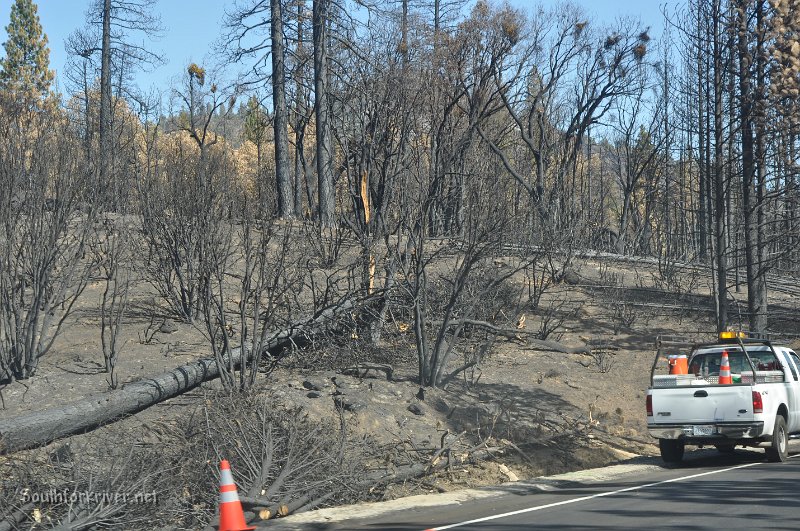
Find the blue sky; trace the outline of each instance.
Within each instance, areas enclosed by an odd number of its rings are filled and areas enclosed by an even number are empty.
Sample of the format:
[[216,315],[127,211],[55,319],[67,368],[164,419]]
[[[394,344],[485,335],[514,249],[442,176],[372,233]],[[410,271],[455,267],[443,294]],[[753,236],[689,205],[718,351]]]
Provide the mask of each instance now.
[[[151,49],[161,51],[168,62],[152,72],[140,74],[138,78],[141,88],[157,87],[165,90],[171,81],[179,75],[190,62],[204,63],[211,58],[211,46],[220,35],[220,22],[223,18],[225,5],[229,3],[221,0],[158,0],[154,11],[159,14],[166,31],[160,40],[147,44]],[[36,0],[40,20],[49,40],[51,68],[59,75],[67,60],[64,42],[71,32],[85,24],[85,12],[90,0]],[[0,0],[0,42],[5,42],[7,36],[5,28],[8,23],[12,0]]]
[[[166,64],[149,73],[143,73],[138,76],[138,84],[145,89],[152,87],[166,90],[190,62],[205,64],[213,60],[212,43],[218,39],[225,6],[232,2],[220,0],[160,0],[155,4],[166,30],[164,36],[158,41],[150,44],[151,48],[162,52],[167,60]],[[49,39],[51,54],[51,67],[59,74],[68,59],[63,43],[70,33],[84,24],[84,12],[90,0],[39,0],[37,4],[42,25]],[[610,23],[619,16],[630,16],[641,19],[643,25],[652,27],[651,36],[657,39],[663,25],[660,7],[666,0],[572,0],[600,21]],[[5,27],[8,23],[10,10],[13,0],[0,0],[0,42],[6,42]],[[547,6],[559,4],[558,0],[527,1],[523,0],[511,0],[513,6],[528,10],[539,3]],[[678,4],[678,0],[668,0],[671,6]]]

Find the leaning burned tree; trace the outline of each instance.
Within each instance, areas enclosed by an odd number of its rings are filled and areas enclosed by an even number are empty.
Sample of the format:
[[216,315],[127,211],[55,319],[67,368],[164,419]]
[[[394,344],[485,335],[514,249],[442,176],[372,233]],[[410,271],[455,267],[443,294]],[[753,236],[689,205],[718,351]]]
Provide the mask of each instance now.
[[[109,391],[100,395],[93,395],[57,408],[34,412],[7,419],[0,420],[0,454],[41,446],[57,439],[78,433],[86,432],[113,421],[130,415],[185,392],[204,382],[217,378],[220,373],[216,360],[208,358],[193,361],[165,373],[130,383],[120,389]],[[295,345],[303,345],[324,333],[340,319],[357,310],[363,302],[346,298],[291,323],[283,329],[270,331],[262,343],[263,350],[258,355],[278,354]],[[235,347],[230,353],[232,365],[238,366],[241,361],[241,349]]]

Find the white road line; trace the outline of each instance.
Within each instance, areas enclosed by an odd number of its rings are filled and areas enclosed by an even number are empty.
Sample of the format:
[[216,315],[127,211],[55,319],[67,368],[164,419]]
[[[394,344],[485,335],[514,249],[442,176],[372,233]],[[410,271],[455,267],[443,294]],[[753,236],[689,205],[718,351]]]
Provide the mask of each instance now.
[[[723,469],[715,470],[671,479],[658,482],[635,486],[613,491],[600,493],[596,494],[528,508],[457,523],[433,528],[426,529],[425,531],[440,531],[498,519],[510,516],[518,515],[550,508],[618,494],[628,492],[640,490],[661,485],[693,479],[701,477],[745,468],[765,463],[761,462],[754,462]],[[800,454],[791,457],[800,457]]]

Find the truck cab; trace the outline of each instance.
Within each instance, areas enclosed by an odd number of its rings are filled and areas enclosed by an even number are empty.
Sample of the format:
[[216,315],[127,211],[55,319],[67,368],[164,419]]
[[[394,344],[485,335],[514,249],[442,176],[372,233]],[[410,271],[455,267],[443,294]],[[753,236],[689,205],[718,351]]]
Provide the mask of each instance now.
[[[784,461],[788,456],[788,438],[800,431],[800,357],[791,349],[762,338],[753,338],[738,332],[722,334],[717,342],[701,344],[661,338],[657,339],[657,352],[651,372],[651,383],[647,393],[647,422],[650,435],[658,439],[662,458],[669,463],[681,462],[686,445],[715,446],[722,452],[730,452],[738,445],[765,448],[768,458],[773,461]],[[674,370],[675,364],[669,364],[670,371],[656,371],[661,363],[677,351],[688,359],[684,370]]]

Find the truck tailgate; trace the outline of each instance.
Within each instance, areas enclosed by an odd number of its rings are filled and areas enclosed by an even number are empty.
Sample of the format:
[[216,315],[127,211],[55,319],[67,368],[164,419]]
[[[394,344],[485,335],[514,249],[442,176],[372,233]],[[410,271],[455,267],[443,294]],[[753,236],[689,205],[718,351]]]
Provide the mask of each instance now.
[[658,424],[700,423],[749,421],[754,419],[752,400],[752,387],[747,385],[698,386],[652,389],[653,423]]

